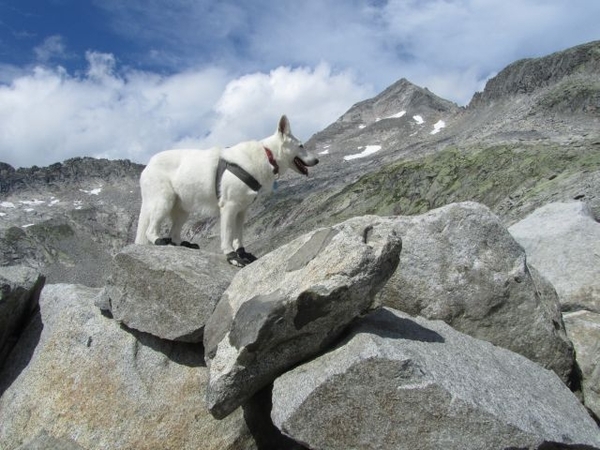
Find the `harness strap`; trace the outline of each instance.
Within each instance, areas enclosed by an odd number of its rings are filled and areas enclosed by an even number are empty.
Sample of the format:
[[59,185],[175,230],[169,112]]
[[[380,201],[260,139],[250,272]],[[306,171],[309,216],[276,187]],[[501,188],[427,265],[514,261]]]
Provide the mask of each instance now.
[[219,161],[217,167],[215,188],[217,199],[220,199],[221,193],[221,182],[223,174],[226,169],[236,176],[242,181],[251,189],[256,192],[260,190],[262,186],[255,178],[239,165],[227,161],[219,157]]

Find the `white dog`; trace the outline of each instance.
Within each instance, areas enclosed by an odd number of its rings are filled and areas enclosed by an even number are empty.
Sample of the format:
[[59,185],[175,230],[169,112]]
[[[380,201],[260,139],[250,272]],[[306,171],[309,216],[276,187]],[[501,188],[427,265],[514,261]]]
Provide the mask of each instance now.
[[[157,245],[180,245],[192,248],[200,248],[197,244],[181,241],[181,231],[191,212],[195,211],[214,216],[221,214],[221,248],[230,263],[241,268],[257,258],[245,251],[242,238],[245,213],[260,191],[270,192],[276,178],[290,168],[303,175],[308,175],[308,167],[316,165],[319,160],[309,153],[291,132],[289,121],[284,114],[279,121],[276,133],[260,141],[247,141],[226,149],[214,148],[207,150],[170,150],[159,153],[152,157],[140,177],[142,201],[135,244],[153,243]],[[168,218],[172,224],[169,238],[159,236],[161,224]]]

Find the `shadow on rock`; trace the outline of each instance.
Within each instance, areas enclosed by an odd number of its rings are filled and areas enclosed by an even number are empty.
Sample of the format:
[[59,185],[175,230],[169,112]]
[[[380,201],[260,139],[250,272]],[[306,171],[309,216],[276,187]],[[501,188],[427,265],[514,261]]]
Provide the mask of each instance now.
[[17,345],[14,346],[5,363],[0,369],[0,396],[6,391],[19,376],[23,370],[27,367],[33,356],[35,350],[39,342],[43,326],[39,309],[31,316],[29,323],[25,326]]
[[148,333],[138,331],[121,324],[121,329],[134,336],[141,345],[148,347],[157,352],[164,354],[170,360],[176,363],[190,367],[205,367],[204,354],[204,347],[202,343],[190,343],[174,341],[159,338]]
[[249,429],[255,440],[258,450],[279,450],[283,449],[292,450],[304,450],[308,448],[301,445],[283,434],[273,423],[270,415],[272,407],[272,384],[257,392],[247,403],[243,405],[244,418]]
[[[381,309],[365,318],[365,324],[368,324],[367,331],[384,338],[397,339],[403,339],[415,341],[435,343],[444,343],[445,339],[441,335],[434,331],[420,325],[416,322],[409,319],[399,318],[387,309]],[[360,320],[357,324],[361,324]]]

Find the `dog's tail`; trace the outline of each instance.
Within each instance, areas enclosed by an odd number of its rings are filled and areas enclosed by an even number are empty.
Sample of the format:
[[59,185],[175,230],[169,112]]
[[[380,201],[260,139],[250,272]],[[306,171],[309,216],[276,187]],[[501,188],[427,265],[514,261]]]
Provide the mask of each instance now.
[[145,245],[149,242],[146,236],[146,232],[148,228],[149,224],[149,219],[148,215],[142,205],[140,210],[140,214],[139,216],[136,236],[135,240],[135,244]]

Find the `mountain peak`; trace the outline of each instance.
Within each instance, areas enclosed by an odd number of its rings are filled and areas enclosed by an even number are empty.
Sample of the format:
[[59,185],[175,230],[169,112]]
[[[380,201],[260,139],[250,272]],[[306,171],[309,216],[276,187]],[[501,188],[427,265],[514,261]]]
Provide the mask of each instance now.
[[412,83],[405,78],[401,78],[376,96],[370,99],[357,103],[350,108],[345,114],[340,117],[339,121],[344,122],[370,122],[384,118],[392,117],[399,114],[404,111],[422,114],[432,110],[437,112],[453,110],[456,106],[455,104],[439,97],[434,94],[426,88],[422,88]]

